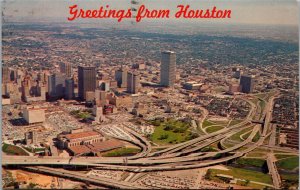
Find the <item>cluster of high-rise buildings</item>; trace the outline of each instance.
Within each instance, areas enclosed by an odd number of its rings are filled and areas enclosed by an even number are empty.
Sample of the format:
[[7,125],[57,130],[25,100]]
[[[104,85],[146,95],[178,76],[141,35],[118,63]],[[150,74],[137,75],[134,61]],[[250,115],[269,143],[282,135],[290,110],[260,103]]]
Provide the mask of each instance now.
[[[135,69],[130,69],[122,67],[115,71],[115,79],[108,82],[100,80],[102,79],[97,73],[97,68],[93,66],[78,66],[77,77],[74,75],[71,63],[65,62],[59,64],[59,71],[51,74],[49,71],[31,72],[11,69],[4,65],[2,68],[2,96],[9,98],[10,103],[13,103],[22,101],[26,102],[45,101],[46,99],[53,100],[61,99],[63,98],[67,100],[77,99],[83,101],[93,101],[100,106],[111,103],[118,104],[116,100],[118,98],[110,89],[120,88],[124,91],[123,95],[135,94],[140,91],[141,83],[141,78],[139,73]],[[163,51],[161,54],[160,77],[160,86],[167,87],[173,87],[176,80],[176,53],[172,51]],[[232,93],[238,92],[249,93],[253,92],[255,80],[252,76],[242,75],[241,70],[236,70],[233,77],[240,79],[240,84],[231,84],[228,91]],[[186,84],[183,88],[192,89],[198,89],[199,84]],[[138,66],[134,65],[134,68]]]
[[126,68],[121,67],[120,69],[115,72],[115,79],[119,88],[126,88],[128,93],[136,94],[139,90],[140,86],[140,75],[137,73],[128,71]]
[[[40,101],[64,99],[68,100],[77,99],[81,101],[92,102],[98,107],[107,108],[107,110],[102,110],[101,114],[109,111],[111,107],[110,105],[119,106],[128,106],[132,103],[130,94],[135,94],[139,93],[141,86],[141,78],[135,67],[139,67],[139,64],[133,66],[133,69],[122,67],[115,71],[115,78],[108,81],[103,81],[97,72],[97,68],[93,66],[78,66],[77,75],[73,72],[72,63],[59,63],[59,71],[56,70],[51,73],[47,70],[41,71],[30,71],[18,69],[11,69],[4,65],[2,68],[2,94],[6,103],[11,104],[21,102],[36,102]],[[160,85],[166,87],[173,87],[175,82],[176,70],[176,56],[175,52],[169,51],[164,51],[161,55],[161,64]],[[112,90],[111,89],[120,88],[116,91]]]

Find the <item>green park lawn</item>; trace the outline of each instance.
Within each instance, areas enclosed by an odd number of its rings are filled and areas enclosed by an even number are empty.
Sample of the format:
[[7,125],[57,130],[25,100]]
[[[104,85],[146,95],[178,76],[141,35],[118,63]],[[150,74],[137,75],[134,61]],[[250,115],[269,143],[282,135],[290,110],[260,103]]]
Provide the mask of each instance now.
[[79,119],[87,119],[91,117],[92,117],[90,112],[89,111],[85,111],[75,110],[76,111],[71,111],[70,114]]
[[171,119],[160,123],[159,126],[156,126],[153,134],[151,135],[150,136],[150,141],[151,139],[154,143],[161,144],[174,144],[184,142],[192,139],[198,137],[197,135],[192,133],[189,129],[190,128],[190,124],[182,121],[179,121]]

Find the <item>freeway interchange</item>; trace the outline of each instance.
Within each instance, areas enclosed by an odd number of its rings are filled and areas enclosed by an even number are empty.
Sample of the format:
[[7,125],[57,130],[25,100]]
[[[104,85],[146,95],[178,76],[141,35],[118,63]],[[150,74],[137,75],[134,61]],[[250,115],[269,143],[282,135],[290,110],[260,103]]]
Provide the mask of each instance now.
[[[3,160],[2,165],[6,166],[13,165],[20,165],[26,169],[31,171],[44,173],[87,181],[97,184],[108,185],[111,181],[99,180],[80,175],[70,171],[51,168],[44,166],[65,166],[88,167],[98,170],[117,170],[133,172],[142,172],[159,171],[178,170],[191,169],[204,167],[224,163],[239,158],[259,147],[262,146],[266,138],[270,136],[269,130],[273,103],[273,98],[271,98],[266,107],[264,113],[264,118],[262,124],[255,124],[250,121],[256,113],[256,106],[251,102],[251,109],[246,119],[240,123],[234,125],[209,134],[206,134],[192,140],[174,145],[162,150],[152,152],[152,148],[150,142],[138,133],[128,127],[123,129],[135,139],[133,140],[124,138],[122,139],[138,145],[143,151],[135,156],[123,157],[76,157],[66,158],[55,156],[47,156],[43,157],[31,156],[3,156]],[[240,142],[231,147],[215,152],[198,152],[203,148],[220,141],[221,142],[227,139],[234,134],[239,132],[244,129],[252,126],[251,134],[242,142]],[[276,167],[272,162],[268,161],[268,165],[272,174],[272,178],[274,182],[274,187],[279,188],[280,184]],[[132,184],[120,182],[114,182],[114,186],[108,186],[115,188],[133,188]],[[252,141],[258,131],[261,131],[261,135],[258,141],[254,143]],[[133,187],[136,188],[143,188],[141,187]]]

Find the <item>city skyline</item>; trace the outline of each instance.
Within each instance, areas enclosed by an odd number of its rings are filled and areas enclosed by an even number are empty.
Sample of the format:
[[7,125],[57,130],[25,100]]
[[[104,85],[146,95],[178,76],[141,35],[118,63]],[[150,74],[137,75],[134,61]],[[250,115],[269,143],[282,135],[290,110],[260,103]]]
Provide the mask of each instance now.
[[[294,20],[297,12],[294,1],[265,1],[235,0],[228,3],[213,1],[201,2],[201,8],[215,6],[234,9],[233,19],[217,22],[177,20],[143,21],[139,23],[129,21],[117,23],[110,20],[95,20],[91,23],[77,22],[60,22],[69,3],[83,3],[90,8],[98,5],[100,1],[62,2],[55,1],[51,3],[35,1],[6,1],[2,31],[2,168],[2,188],[7,189],[169,189],[299,189],[299,49],[298,28]],[[174,10],[180,1],[105,0],[101,3],[121,2],[115,8],[135,6],[145,3],[148,8],[167,7]],[[200,6],[200,1],[186,0],[192,6]]]

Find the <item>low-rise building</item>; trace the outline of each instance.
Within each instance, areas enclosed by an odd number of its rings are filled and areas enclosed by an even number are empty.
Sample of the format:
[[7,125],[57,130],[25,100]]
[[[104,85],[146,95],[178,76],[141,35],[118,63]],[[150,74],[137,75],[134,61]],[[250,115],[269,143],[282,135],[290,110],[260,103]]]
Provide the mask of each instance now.
[[28,107],[23,110],[23,117],[26,121],[28,124],[43,123],[45,120],[45,109],[41,108],[32,107]]
[[238,92],[240,92],[241,88],[242,87],[238,84],[231,84],[229,85],[229,89],[228,93],[230,94],[234,94]]
[[81,131],[79,132],[72,132],[68,134],[62,134],[58,135],[59,145],[60,148],[63,149],[69,149],[72,147],[82,145],[93,144],[99,142],[101,142],[105,140],[105,137],[103,136],[99,133],[95,131]]
[[39,143],[38,142],[37,132],[35,131],[29,131],[25,133],[25,141],[26,145],[35,144]]
[[110,150],[124,146],[122,142],[117,140],[112,139],[110,140],[106,140],[104,136],[101,134],[95,131],[90,131],[92,130],[87,131],[83,129],[79,129],[75,130],[72,130],[70,133],[58,135],[58,147],[61,149],[66,149],[72,156],[87,154],[93,153],[91,154],[96,154],[101,152]]
[[187,82],[183,84],[183,88],[187,90],[199,90],[203,84],[202,83],[198,83],[193,81],[191,82]]

